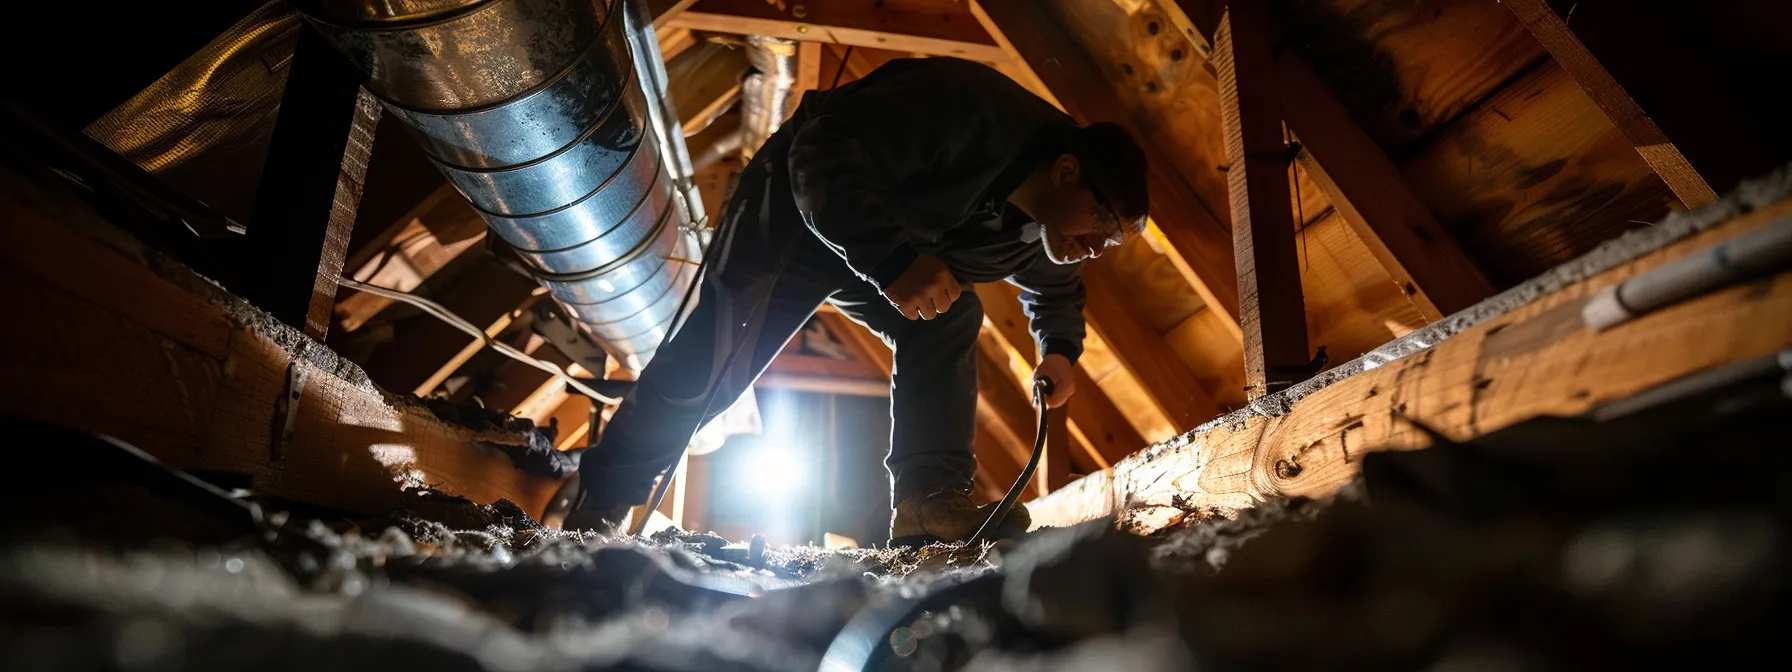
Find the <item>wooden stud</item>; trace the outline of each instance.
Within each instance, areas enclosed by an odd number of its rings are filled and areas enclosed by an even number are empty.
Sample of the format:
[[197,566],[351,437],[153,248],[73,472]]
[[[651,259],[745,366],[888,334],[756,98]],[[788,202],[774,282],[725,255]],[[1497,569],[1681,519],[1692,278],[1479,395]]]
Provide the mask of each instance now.
[[255,304],[319,341],[327,334],[336,293],[354,223],[381,109],[377,100],[357,83],[363,77],[310,26],[301,26],[268,155],[245,240],[243,293]]
[[1500,0],[1506,5],[1598,106],[1688,209],[1717,200],[1717,194],[1708,182],[1659,127],[1571,30],[1565,20],[1557,16],[1545,0]]
[[1496,290],[1405,181],[1398,168],[1369,135],[1358,126],[1344,106],[1301,56],[1286,50],[1276,56],[1275,76],[1280,90],[1282,113],[1304,150],[1301,163],[1347,223],[1430,322],[1463,309],[1491,296]]
[[1021,0],[976,0],[978,11],[1010,41],[1012,48],[1055,95],[1064,110],[1081,123],[1113,122],[1129,128],[1144,146],[1150,166],[1151,217],[1184,264],[1193,271],[1194,288],[1207,305],[1216,306],[1234,322],[1239,314],[1238,290],[1232,238],[1227,225],[1203,202],[1172,162],[1132,120],[1132,115],[1118,100],[1085,49],[1068,30],[1034,3]]
[[1217,33],[1213,64],[1218,72],[1226,151],[1229,164],[1228,177],[1240,304],[1240,325],[1243,331],[1247,395],[1253,398],[1276,391],[1301,380],[1310,356],[1290,200],[1288,169],[1267,8],[1258,2],[1233,2]]
[[1006,61],[1006,56],[963,8],[955,3],[932,3],[931,11],[904,11],[905,2],[855,3],[817,2],[791,3],[783,9],[762,0],[704,0],[667,21],[667,25],[709,32],[764,35],[802,41],[826,42],[940,56],[949,56],[990,63]]

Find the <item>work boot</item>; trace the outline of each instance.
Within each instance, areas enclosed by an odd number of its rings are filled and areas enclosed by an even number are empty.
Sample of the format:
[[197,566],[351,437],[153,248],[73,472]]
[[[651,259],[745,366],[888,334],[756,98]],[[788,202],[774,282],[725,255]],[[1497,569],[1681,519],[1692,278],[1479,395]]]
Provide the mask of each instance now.
[[[898,503],[892,520],[891,535],[893,543],[900,542],[919,543],[933,539],[948,543],[965,541],[976,533],[998,504],[974,505],[968,490],[950,487],[942,487],[911,495]],[[1024,533],[1030,526],[1030,517],[1024,505],[1016,503],[996,529],[998,538]]]
[[542,523],[550,528],[571,531],[593,531],[607,535],[616,535],[625,531],[622,525],[626,522],[631,506],[627,504],[606,505],[590,500],[588,492],[582,489],[580,475],[576,474],[566,480],[551,500],[542,518]]

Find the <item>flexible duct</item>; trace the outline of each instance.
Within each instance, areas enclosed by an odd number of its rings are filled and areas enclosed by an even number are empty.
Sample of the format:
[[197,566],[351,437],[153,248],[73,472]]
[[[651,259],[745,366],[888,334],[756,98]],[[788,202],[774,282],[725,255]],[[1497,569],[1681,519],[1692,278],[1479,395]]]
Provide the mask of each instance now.
[[760,35],[747,36],[747,58],[752,67],[743,83],[741,98],[741,132],[743,136],[741,148],[743,158],[751,159],[756,150],[776,132],[792,110],[791,93],[796,83],[796,60],[797,46],[794,41]]
[[369,77],[366,86],[407,126],[441,171],[482,215],[494,234],[515,249],[553,296],[627,368],[641,369],[671,325],[681,297],[694,277],[699,249],[668,167],[670,146],[655,135],[658,101],[645,94],[622,0],[294,0],[314,26]]

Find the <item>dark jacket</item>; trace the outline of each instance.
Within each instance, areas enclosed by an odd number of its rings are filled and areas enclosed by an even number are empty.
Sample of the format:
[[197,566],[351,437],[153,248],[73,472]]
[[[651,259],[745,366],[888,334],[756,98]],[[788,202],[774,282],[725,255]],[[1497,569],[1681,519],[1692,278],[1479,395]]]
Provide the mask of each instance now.
[[949,58],[892,60],[864,78],[832,90],[807,94],[789,154],[789,169],[796,203],[810,229],[862,278],[882,289],[894,281],[922,252],[940,257],[963,282],[992,282],[1005,279],[1023,289],[1022,300],[1041,352],[1062,354],[1075,361],[1082,351],[1084,291],[1078,266],[1051,263],[1025,215],[1005,203],[1008,196],[1038,165],[1059,155],[1065,135],[1076,127],[1072,119],[996,70],[975,62]]

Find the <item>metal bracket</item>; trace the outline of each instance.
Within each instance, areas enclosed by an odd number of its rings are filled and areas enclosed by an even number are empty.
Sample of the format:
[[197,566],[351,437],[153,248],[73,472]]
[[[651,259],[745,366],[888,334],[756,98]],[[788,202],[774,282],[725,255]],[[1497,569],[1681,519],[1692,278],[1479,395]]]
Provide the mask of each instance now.
[[271,460],[277,463],[283,461],[287,450],[294,438],[300,402],[309,374],[309,369],[296,360],[289,363],[286,372],[285,383],[281,396],[275,401],[275,409],[271,424],[270,455]]

